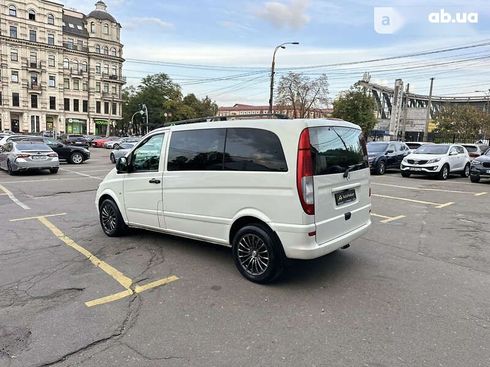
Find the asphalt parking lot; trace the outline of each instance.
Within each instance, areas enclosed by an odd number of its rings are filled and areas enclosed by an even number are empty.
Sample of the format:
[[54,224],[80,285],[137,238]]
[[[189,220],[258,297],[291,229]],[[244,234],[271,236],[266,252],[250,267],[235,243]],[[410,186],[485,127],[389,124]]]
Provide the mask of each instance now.
[[121,238],[107,238],[99,227],[94,202],[96,187],[112,166],[107,149],[92,149],[92,159],[79,166],[63,164],[57,176],[45,173],[10,176],[0,171],[0,366],[12,366],[391,366],[490,366],[490,181],[477,184],[456,176],[446,181],[413,177],[405,179],[395,172],[372,177],[373,226],[367,235],[351,244],[350,248],[313,261],[292,263],[285,277],[273,285],[264,286],[247,282],[236,270],[228,249],[185,239],[140,231]]

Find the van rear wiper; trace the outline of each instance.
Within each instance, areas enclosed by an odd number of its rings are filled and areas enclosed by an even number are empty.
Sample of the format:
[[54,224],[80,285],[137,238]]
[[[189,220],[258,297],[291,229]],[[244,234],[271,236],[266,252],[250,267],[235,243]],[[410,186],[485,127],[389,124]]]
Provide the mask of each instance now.
[[364,163],[360,163],[352,165],[351,165],[346,168],[343,174],[343,177],[346,178],[348,177],[350,172],[355,169],[362,168],[364,165]]

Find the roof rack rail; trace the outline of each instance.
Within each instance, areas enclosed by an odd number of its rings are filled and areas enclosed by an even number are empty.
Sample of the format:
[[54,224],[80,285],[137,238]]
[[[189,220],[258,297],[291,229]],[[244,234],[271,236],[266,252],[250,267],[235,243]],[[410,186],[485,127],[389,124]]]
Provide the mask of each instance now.
[[271,114],[265,113],[263,114],[236,115],[228,116],[212,116],[196,118],[170,122],[163,124],[162,127],[166,127],[170,126],[197,123],[219,121],[226,121],[242,119],[264,118],[268,118],[273,119],[271,118],[282,119],[289,119],[288,115],[280,114]]

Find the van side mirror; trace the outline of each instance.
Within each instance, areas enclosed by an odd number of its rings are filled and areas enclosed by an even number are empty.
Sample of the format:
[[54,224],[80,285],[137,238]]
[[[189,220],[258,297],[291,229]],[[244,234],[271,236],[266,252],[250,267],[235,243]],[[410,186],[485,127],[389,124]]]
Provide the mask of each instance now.
[[128,171],[128,162],[126,157],[121,157],[117,159],[116,167],[117,173],[127,173]]
[[394,153],[394,150],[389,150],[385,152],[387,153],[385,154],[390,154]]

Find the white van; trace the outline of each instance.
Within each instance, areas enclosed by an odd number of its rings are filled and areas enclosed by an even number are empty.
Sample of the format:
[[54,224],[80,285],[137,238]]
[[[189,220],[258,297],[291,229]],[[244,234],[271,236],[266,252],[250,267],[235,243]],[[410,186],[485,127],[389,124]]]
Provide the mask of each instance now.
[[241,274],[249,280],[260,283],[272,281],[281,273],[285,259],[310,259],[319,257],[348,245],[367,231],[371,223],[370,214],[371,208],[367,152],[360,128],[356,125],[340,120],[316,119],[277,120],[273,119],[255,119],[179,124],[154,130],[142,139],[126,157],[119,158],[115,169],[108,174],[98,188],[96,202],[102,229],[109,236],[122,235],[128,227],[141,228],[205,241],[232,247],[233,260]]

